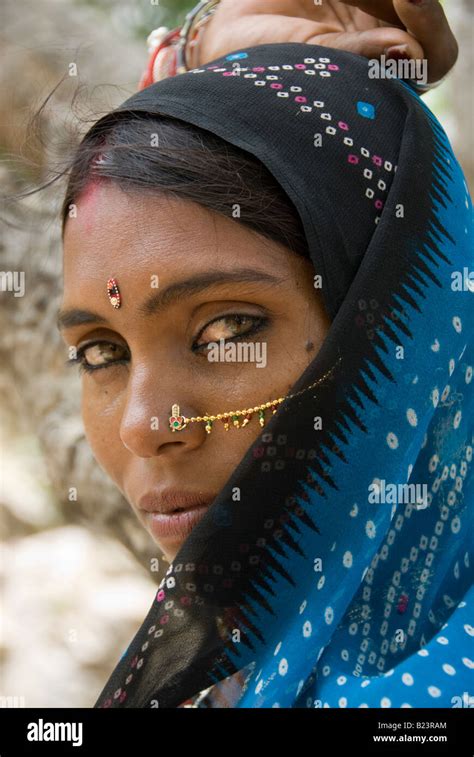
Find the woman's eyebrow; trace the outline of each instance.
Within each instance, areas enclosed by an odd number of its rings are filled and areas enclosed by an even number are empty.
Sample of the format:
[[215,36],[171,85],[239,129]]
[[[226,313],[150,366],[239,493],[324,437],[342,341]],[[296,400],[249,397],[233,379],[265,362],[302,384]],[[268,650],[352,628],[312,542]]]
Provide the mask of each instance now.
[[60,331],[85,324],[105,324],[109,322],[102,316],[94,312],[77,308],[65,310],[59,310],[57,317],[57,327]]
[[213,271],[201,273],[190,278],[170,285],[162,290],[153,291],[142,305],[138,307],[139,312],[146,316],[158,313],[188,296],[194,295],[208,289],[230,283],[269,283],[277,285],[283,283],[284,279],[263,271],[259,271],[252,268],[244,268],[226,272]]
[[[182,281],[171,284],[163,289],[152,292],[145,301],[138,309],[141,314],[148,316],[160,312],[188,296],[194,295],[203,291],[230,283],[249,283],[272,284],[276,285],[284,283],[285,279],[263,271],[259,271],[252,268],[244,268],[227,272],[212,271],[203,273]],[[79,308],[74,308],[65,310],[60,310],[57,317],[57,326],[59,331],[85,324],[108,324],[107,319],[97,313]]]

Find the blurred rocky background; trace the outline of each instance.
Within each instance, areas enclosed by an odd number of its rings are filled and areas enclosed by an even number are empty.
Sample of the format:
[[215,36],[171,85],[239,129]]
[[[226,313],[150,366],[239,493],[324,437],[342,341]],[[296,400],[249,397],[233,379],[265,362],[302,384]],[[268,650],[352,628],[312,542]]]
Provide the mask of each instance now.
[[[61,251],[58,215],[64,184],[58,183],[1,211],[0,271],[25,271],[26,289],[24,297],[0,291],[0,491],[2,554],[0,568],[2,631],[0,642],[0,704],[33,707],[92,707],[111,671],[148,612],[155,589],[168,565],[130,511],[129,506],[96,464],[84,436],[79,410],[80,384],[77,372],[65,368],[67,355],[55,327],[61,284]],[[3,195],[35,188],[52,178],[90,123],[135,92],[148,57],[146,39],[152,28],[178,26],[193,2],[90,0],[2,0],[0,41],[0,178]],[[445,5],[461,47],[459,62],[447,81],[424,98],[446,129],[470,183],[474,175],[472,132],[472,46],[473,12],[471,0],[446,0]],[[44,103],[33,126],[30,120]]]

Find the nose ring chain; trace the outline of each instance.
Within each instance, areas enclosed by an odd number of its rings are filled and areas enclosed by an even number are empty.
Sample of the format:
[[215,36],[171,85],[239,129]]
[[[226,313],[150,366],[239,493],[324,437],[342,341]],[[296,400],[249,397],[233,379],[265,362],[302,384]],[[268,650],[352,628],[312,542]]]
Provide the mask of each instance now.
[[269,401],[260,405],[241,410],[231,411],[214,415],[208,414],[203,416],[189,417],[180,414],[180,408],[178,404],[173,404],[169,418],[169,426],[172,432],[182,431],[191,423],[205,422],[205,430],[210,435],[215,421],[222,421],[224,425],[225,430],[228,431],[231,424],[237,428],[243,428],[249,423],[254,415],[258,414],[260,426],[263,427],[266,421],[265,414],[267,410],[271,409],[274,415],[277,411],[278,407],[285,399],[289,399],[297,396],[313,388],[324,381],[342,359],[341,356],[334,366],[321,378],[307,387],[295,393]]

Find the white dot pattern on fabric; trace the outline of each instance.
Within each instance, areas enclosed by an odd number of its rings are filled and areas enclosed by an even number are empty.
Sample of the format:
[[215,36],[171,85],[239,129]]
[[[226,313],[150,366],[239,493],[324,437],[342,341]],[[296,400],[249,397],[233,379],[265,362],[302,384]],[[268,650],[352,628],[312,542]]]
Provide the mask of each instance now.
[[[269,650],[262,662],[262,679],[256,682],[247,701],[253,706],[295,706],[309,707],[376,708],[453,707],[453,697],[472,688],[474,595],[470,539],[473,529],[472,425],[473,351],[467,293],[454,292],[448,284],[452,270],[462,270],[469,244],[466,234],[470,215],[456,162],[443,135],[437,144],[451,170],[438,176],[438,193],[446,183],[443,203],[430,207],[434,233],[407,241],[407,249],[397,251],[408,260],[422,263],[396,292],[376,290],[377,274],[388,272],[390,262],[373,260],[358,272],[352,285],[368,280],[366,299],[354,300],[354,333],[378,344],[379,367],[387,369],[395,380],[389,381],[369,360],[364,368],[365,387],[378,398],[376,404],[360,391],[353,391],[353,416],[343,419],[332,449],[324,449],[328,466],[313,471],[327,497],[311,491],[304,507],[318,526],[316,550],[314,532],[289,532],[302,550],[295,562],[284,565],[295,581],[289,590],[283,581],[273,589],[281,599],[282,614],[269,622]],[[360,90],[344,117],[334,105],[330,86],[343,72],[308,47],[299,68],[282,65],[253,72],[236,83],[268,102],[272,97],[282,112],[290,108],[298,122],[308,124],[308,141],[322,133],[324,149],[337,149],[361,179],[361,196],[371,206],[389,188],[393,211],[403,200],[392,180],[397,170],[396,153],[385,152],[356,126],[366,121],[376,130],[381,109]],[[444,227],[450,236],[441,246],[444,256],[435,267],[432,255]],[[379,212],[377,235],[389,242],[387,213]],[[305,654],[309,670],[303,674],[300,657]],[[428,270],[442,284],[438,287],[425,275]],[[324,487],[326,472],[335,486]],[[372,484],[375,495],[372,503],[367,496]],[[323,568],[314,565],[319,557]],[[294,614],[294,626],[287,620]],[[355,419],[366,429],[358,429]]]

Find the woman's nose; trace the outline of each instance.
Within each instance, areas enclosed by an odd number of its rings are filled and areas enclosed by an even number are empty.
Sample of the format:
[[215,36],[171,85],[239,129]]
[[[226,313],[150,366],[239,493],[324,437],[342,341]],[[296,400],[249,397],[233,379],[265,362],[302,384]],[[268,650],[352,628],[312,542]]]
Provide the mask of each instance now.
[[157,386],[156,371],[154,377],[136,376],[130,377],[120,423],[120,437],[125,447],[133,454],[140,457],[152,457],[160,453],[165,444],[184,445],[190,450],[202,444],[206,437],[204,424],[192,423],[179,431],[172,431],[169,420],[173,413],[172,406],[179,403],[180,415],[189,417],[199,415],[198,411],[192,406],[180,392],[180,397],[176,397],[176,387],[181,384],[175,380],[167,382],[166,387],[162,379]]

